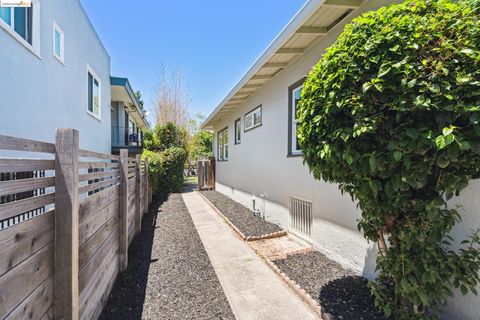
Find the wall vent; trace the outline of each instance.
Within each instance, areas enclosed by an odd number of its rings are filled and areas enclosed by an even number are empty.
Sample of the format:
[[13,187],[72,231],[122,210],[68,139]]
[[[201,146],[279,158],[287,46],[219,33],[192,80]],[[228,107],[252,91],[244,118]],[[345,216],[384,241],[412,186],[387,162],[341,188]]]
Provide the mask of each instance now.
[[291,227],[300,232],[306,235],[311,236],[311,228],[313,221],[312,206],[312,202],[293,197],[289,197],[289,211],[290,215]]

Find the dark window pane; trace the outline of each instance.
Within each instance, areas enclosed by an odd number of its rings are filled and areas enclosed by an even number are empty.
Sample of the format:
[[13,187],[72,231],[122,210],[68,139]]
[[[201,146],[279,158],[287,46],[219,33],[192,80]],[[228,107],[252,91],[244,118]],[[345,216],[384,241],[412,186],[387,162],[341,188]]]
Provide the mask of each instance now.
[[14,9],[14,29],[20,36],[26,40],[27,40],[27,21],[26,8],[20,8],[18,7]]
[[32,44],[33,26],[33,7],[29,7],[31,8],[26,8],[26,15],[27,27],[26,25],[27,31],[27,35],[26,39],[28,43]]
[[88,74],[88,110],[91,112],[93,112],[93,77],[89,72]]

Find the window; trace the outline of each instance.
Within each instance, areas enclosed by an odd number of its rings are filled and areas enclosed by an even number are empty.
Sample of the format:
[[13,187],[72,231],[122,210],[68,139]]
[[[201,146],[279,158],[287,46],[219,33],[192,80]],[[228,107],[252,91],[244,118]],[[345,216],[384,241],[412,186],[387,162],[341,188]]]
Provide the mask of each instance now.
[[240,144],[241,142],[241,120],[240,118],[235,121],[235,144]]
[[12,30],[19,36],[29,44],[32,45],[33,21],[33,7],[28,8],[24,7],[0,7],[0,18],[5,25],[6,23],[8,29]]
[[289,87],[289,99],[288,108],[289,112],[288,141],[288,156],[302,155],[302,152],[298,142],[297,131],[298,126],[297,117],[298,103],[301,97],[301,93],[305,79],[302,79]]
[[218,160],[224,161],[228,160],[228,128],[226,128],[218,132]]
[[98,78],[91,68],[88,66],[88,101],[87,112],[91,115],[100,120],[101,112],[101,107],[100,103],[101,99],[100,92],[100,82]]
[[261,125],[262,123],[262,107],[261,105],[256,108],[245,115],[245,121],[244,123],[245,127],[245,131],[247,131],[257,127]]
[[53,29],[53,54],[60,62],[64,63],[64,33],[56,23],[57,22],[54,22]]

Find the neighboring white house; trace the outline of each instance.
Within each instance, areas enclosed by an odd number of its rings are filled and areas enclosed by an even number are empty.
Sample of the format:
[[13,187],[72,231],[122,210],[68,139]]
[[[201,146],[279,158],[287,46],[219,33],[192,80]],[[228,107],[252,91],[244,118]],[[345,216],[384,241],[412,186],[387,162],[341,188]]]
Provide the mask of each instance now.
[[[348,196],[342,196],[336,185],[314,180],[304,164],[301,151],[297,146],[296,135],[295,108],[304,78],[326,50],[338,37],[346,23],[363,12],[381,7],[397,1],[375,0],[309,0],[270,45],[201,126],[205,129],[212,129],[214,133],[214,153],[216,157],[216,189],[250,208],[260,209],[268,220],[275,222],[313,243],[317,249],[343,265],[371,279],[375,277],[376,244],[367,242],[357,228],[357,221],[360,217],[360,212]],[[463,223],[454,228],[453,236],[462,240],[475,229],[480,227],[480,220],[476,216],[480,207],[480,184],[475,180],[461,197],[453,200],[451,204],[461,203],[465,209]],[[447,319],[479,319],[480,309],[479,298],[471,294],[464,296],[458,295],[450,300],[445,312]]]
[[80,148],[111,153],[110,70],[110,58],[99,37],[90,22],[79,0],[33,0],[32,8],[0,8],[0,134],[53,142],[55,137],[55,127],[74,128],[80,131]]

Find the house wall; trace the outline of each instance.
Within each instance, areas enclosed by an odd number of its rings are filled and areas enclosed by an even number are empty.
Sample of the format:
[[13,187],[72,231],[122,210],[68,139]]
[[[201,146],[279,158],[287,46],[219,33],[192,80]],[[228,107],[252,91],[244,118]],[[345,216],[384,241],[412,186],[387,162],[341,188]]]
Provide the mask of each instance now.
[[[375,278],[375,261],[377,249],[375,244],[367,242],[357,230],[357,221],[361,214],[349,196],[342,196],[336,185],[320,182],[313,179],[303,161],[302,157],[287,157],[288,147],[288,87],[306,75],[320,58],[325,49],[332,44],[344,27],[345,21],[338,25],[324,38],[288,67],[278,74],[267,84],[245,102],[241,104],[214,126],[214,154],[217,155],[218,148],[217,141],[219,131],[228,126],[229,130],[229,161],[217,161],[216,168],[217,190],[251,208],[253,195],[260,202],[260,207],[264,207],[266,218],[294,232],[290,227],[288,204],[289,195],[312,201],[314,220],[311,236],[307,238],[317,249],[344,266],[370,279]],[[480,202],[475,196],[480,190],[480,183],[476,181],[463,193],[461,198],[455,200],[463,205],[465,209],[463,223],[455,228],[453,235],[460,240],[471,233],[471,229],[480,228],[480,222],[476,216]],[[479,312],[478,297],[471,295],[464,297],[458,295],[449,301],[445,314],[445,319],[478,319]],[[262,125],[244,133],[244,114],[262,104]],[[234,121],[241,117],[242,129],[241,144],[234,144]],[[385,5],[386,1],[374,0],[363,7],[360,12],[369,10]],[[261,203],[262,195],[265,203]]]
[[[55,129],[59,127],[76,128],[80,133],[80,148],[102,152],[111,153],[110,76],[110,58],[78,0],[40,0],[40,48],[38,57],[0,27],[0,134],[53,142],[55,138]],[[101,82],[101,121],[87,114],[87,64],[95,71]],[[64,65],[53,56],[53,24],[54,20],[64,32],[65,54]]]

